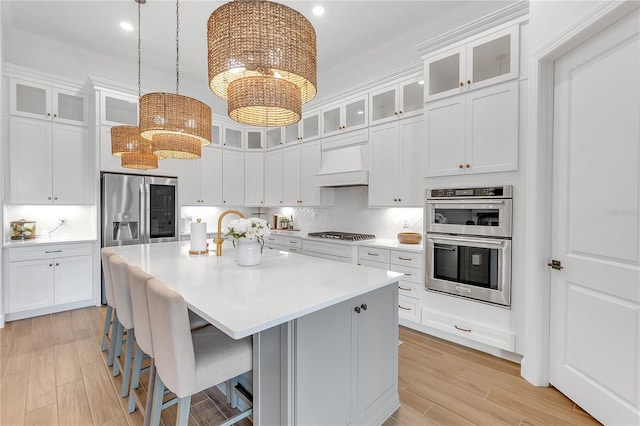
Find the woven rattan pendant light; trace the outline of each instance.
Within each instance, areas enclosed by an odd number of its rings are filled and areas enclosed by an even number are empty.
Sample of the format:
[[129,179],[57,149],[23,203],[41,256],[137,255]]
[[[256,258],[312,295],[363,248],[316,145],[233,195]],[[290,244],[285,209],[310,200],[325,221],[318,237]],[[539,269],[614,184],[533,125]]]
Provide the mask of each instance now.
[[201,158],[201,147],[211,144],[211,130],[212,116],[210,107],[202,102],[179,94],[179,1],[176,1],[176,94],[157,92],[146,94],[140,98],[140,131],[143,138],[153,141],[154,153],[163,157],[183,159],[190,159]]
[[300,121],[301,105],[311,100],[317,93],[317,70],[316,36],[313,26],[302,14],[286,6],[266,0],[234,0],[219,7],[209,16],[207,37],[208,47],[208,75],[210,88],[218,96],[227,101],[229,116],[236,121],[254,126],[284,126]]
[[[121,167],[141,170],[158,169],[158,156],[153,154],[151,141],[141,138],[138,126],[133,126],[124,125],[111,127],[111,141],[112,155],[121,157]],[[138,98],[140,98],[141,90],[141,18],[140,14],[141,4],[147,0],[135,0],[138,4]]]

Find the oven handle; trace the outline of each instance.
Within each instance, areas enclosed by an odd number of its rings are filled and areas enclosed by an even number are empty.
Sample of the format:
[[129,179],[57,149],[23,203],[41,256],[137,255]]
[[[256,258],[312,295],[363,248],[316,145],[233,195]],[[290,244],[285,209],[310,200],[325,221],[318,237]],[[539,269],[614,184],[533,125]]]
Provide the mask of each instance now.
[[427,238],[435,242],[439,242],[439,240],[454,242],[472,243],[476,243],[496,245],[500,245],[500,246],[504,245],[505,240],[483,239],[466,237],[464,236],[445,236],[440,235],[436,236],[428,236]]
[[457,199],[455,200],[427,200],[427,203],[432,205],[443,204],[500,204],[504,204],[505,200],[501,199]]

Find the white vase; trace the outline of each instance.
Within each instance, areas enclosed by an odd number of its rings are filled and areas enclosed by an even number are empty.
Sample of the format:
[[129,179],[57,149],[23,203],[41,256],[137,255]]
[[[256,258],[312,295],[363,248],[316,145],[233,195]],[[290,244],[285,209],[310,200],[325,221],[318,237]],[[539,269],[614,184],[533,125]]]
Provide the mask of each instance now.
[[250,239],[242,238],[237,240],[236,241],[236,263],[240,266],[251,266],[260,265],[262,258],[262,247],[259,241],[254,238]]

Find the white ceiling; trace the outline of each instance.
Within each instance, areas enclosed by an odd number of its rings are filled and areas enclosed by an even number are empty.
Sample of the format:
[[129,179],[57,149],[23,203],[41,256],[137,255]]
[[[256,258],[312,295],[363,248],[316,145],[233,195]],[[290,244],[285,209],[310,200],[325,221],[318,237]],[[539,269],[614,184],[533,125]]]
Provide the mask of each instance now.
[[[507,1],[452,0],[442,1],[369,1],[300,0],[282,2],[304,14],[313,24],[317,34],[318,62],[319,74],[378,46],[402,38],[402,34],[413,34],[432,25],[442,27],[441,20],[453,21],[451,16],[469,16],[469,20],[506,6]],[[137,31],[125,32],[118,26],[122,20],[137,25],[137,3],[133,0],[35,1],[29,0],[2,0],[2,29],[5,34],[10,33],[28,37],[45,38],[129,63],[137,63]],[[143,67],[148,67],[175,75],[175,59],[176,3],[172,0],[149,0],[141,6],[142,55]],[[225,2],[220,0],[181,0],[180,5],[180,78],[192,81],[206,81],[206,26],[210,13]],[[326,9],[323,17],[316,17],[310,11],[318,3]]]

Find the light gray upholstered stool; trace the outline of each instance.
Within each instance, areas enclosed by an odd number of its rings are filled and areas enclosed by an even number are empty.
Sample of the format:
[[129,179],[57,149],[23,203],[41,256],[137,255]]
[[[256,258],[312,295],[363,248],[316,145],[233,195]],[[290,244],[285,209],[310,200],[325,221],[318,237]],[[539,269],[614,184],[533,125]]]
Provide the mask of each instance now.
[[[252,346],[250,338],[232,339],[217,328],[210,326],[191,332],[187,304],[180,294],[170,289],[157,279],[151,279],[146,282],[152,342],[155,356],[156,376],[152,408],[151,425],[159,425],[162,399],[165,386],[177,395],[178,401],[177,425],[187,425],[189,416],[191,396],[205,389],[227,381],[251,370],[252,366]],[[231,425],[248,416],[253,412],[251,407],[223,423],[223,425]]]
[[[117,329],[116,338],[116,356],[114,362],[114,375],[116,375],[116,366],[122,373],[122,378],[121,397],[127,397],[129,390],[129,382],[131,375],[131,366],[133,355],[133,349],[135,341],[135,330],[129,285],[129,265],[123,258],[114,253],[109,260],[111,271],[111,275],[115,299],[115,305],[118,316],[119,325]],[[126,329],[126,343],[124,356],[123,360],[121,352],[124,339],[124,329]]]
[[[154,355],[149,318],[146,285],[147,281],[153,277],[143,271],[138,267],[129,267],[129,284],[135,329],[137,348],[133,363],[129,394],[129,404],[128,409],[129,413],[135,412],[136,406],[144,413],[144,425],[147,426],[150,421],[151,405],[155,379],[155,372]],[[139,386],[141,373],[143,372],[142,361],[145,356],[151,358],[151,363],[147,370],[149,374],[149,382],[146,401],[142,401],[136,391]],[[192,331],[211,325],[207,321],[189,310],[190,327]],[[170,400],[163,403],[163,409],[177,402]]]
[[[117,313],[114,307],[115,305],[115,297],[113,293],[113,288],[111,276],[109,259],[114,253],[111,249],[106,247],[101,249],[101,254],[102,270],[104,275],[105,291],[105,296],[107,303],[107,310],[104,327],[102,345],[102,352],[109,348],[107,365],[112,366],[114,361],[116,340],[115,337],[118,321],[117,317]],[[111,339],[110,343],[108,336],[111,331]]]

